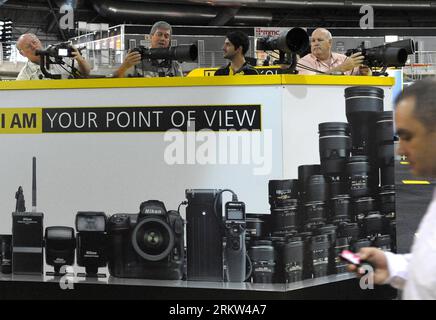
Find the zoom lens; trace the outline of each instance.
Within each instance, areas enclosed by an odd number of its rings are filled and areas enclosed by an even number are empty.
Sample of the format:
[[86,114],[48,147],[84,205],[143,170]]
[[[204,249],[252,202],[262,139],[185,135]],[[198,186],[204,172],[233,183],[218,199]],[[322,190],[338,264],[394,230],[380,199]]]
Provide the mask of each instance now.
[[386,111],[379,114],[376,124],[377,147],[377,160],[378,166],[380,170],[381,175],[381,185],[384,186],[391,185],[395,185],[394,160],[394,144],[393,113],[392,111]]
[[326,214],[327,210],[326,206],[324,202],[309,202],[304,205],[305,215],[305,230],[310,231],[324,224],[325,224],[326,218]]
[[299,183],[300,197],[303,201],[307,201],[307,197],[306,194],[308,181],[311,176],[321,174],[321,166],[319,165],[302,165],[298,167],[298,179]]
[[298,241],[301,239],[303,242],[304,249],[303,264],[303,278],[306,279],[310,279],[312,278],[313,270],[313,261],[312,257],[311,240],[313,233],[311,232],[302,232],[292,239],[296,239]]
[[298,180],[294,179],[287,180],[270,180],[268,184],[269,192],[269,201],[271,208],[280,208],[288,206],[293,204],[295,200],[299,198],[298,184]]
[[312,249],[313,273],[315,278],[328,275],[329,258],[330,242],[328,234],[321,234],[323,235],[313,236],[311,244]]
[[370,157],[374,157],[376,150],[376,134],[375,125],[378,114],[383,111],[384,90],[376,87],[357,86],[346,88],[345,91],[346,113],[347,119],[351,126],[352,148],[352,155],[364,155]]
[[338,195],[338,196],[331,198],[330,202],[331,214],[331,219],[330,219],[332,223],[337,224],[344,222],[350,222],[350,215],[352,207],[351,206],[351,198],[347,195]]
[[284,246],[287,241],[286,237],[272,236],[274,237],[269,237],[268,240],[271,240],[274,248],[275,259],[275,271],[273,275],[273,282],[276,283],[285,283],[286,276],[285,275],[285,267],[283,259],[284,255]]
[[313,175],[308,179],[306,192],[307,198],[306,202],[312,202],[316,201],[323,202],[327,201],[329,197],[329,191],[328,184],[324,176],[322,175]]
[[336,122],[319,123],[319,150],[321,162],[321,171],[324,175],[333,176],[343,175],[345,167],[345,160],[349,157],[351,150],[351,141],[349,125],[348,123]]
[[334,274],[335,272],[335,254],[334,247],[336,242],[337,228],[336,226],[332,225],[325,225],[320,227],[315,230],[315,234],[320,235],[324,234],[328,235],[330,244],[329,249],[329,259],[328,274]]
[[340,195],[348,194],[350,193],[349,186],[349,179],[347,175],[346,177],[344,172],[344,176],[326,176],[326,181],[328,182],[330,191],[330,197],[333,198]]
[[290,283],[303,280],[303,272],[304,250],[304,242],[301,240],[291,239],[286,243],[284,244],[283,249],[283,257],[284,269],[286,277],[286,281]]
[[336,241],[334,250],[335,254],[335,272],[338,274],[347,272],[346,265],[347,267],[347,263],[341,259],[340,260],[339,254],[344,250],[349,250],[350,248],[350,242],[349,238],[345,237],[341,237],[343,238],[337,238]]
[[346,171],[349,179],[350,196],[354,198],[370,196],[371,192],[370,187],[370,166],[368,161],[368,157],[364,156],[354,156],[349,158],[346,164]]
[[272,283],[276,265],[275,260],[275,255],[274,248],[271,241],[267,240],[258,240],[253,242],[253,245],[249,248],[248,253],[252,263],[252,277],[253,283]]
[[298,203],[295,199],[293,204],[286,207],[282,208],[271,209],[272,228],[272,232],[274,236],[283,236],[292,234],[297,233],[297,223],[298,207]]

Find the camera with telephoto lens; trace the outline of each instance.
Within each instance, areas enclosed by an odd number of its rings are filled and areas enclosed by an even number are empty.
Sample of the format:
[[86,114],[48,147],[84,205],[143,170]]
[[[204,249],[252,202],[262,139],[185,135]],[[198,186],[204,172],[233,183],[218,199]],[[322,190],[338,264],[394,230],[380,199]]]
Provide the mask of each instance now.
[[73,52],[75,51],[72,45],[67,42],[63,42],[63,43],[48,46],[45,50],[37,50],[36,55],[44,55],[55,58],[61,58],[70,57],[70,58],[74,57]]
[[141,56],[141,60],[160,60],[158,59],[167,60],[174,60],[182,62],[189,62],[197,60],[198,54],[198,47],[194,44],[189,45],[183,45],[175,46],[167,48],[147,48],[142,46],[132,49],[132,52],[138,52]]
[[379,46],[371,48],[366,48],[363,41],[358,48],[352,49],[347,50],[345,55],[350,56],[355,53],[360,52],[364,57],[363,64],[369,67],[403,67],[407,60],[408,52],[405,48],[399,47],[394,46],[394,43]]
[[109,271],[112,276],[126,278],[139,278],[156,279],[179,280],[183,278],[184,247],[184,222],[178,211],[171,210],[167,211],[162,201],[150,200],[141,203],[139,214],[116,214],[111,216],[108,221],[109,247]]

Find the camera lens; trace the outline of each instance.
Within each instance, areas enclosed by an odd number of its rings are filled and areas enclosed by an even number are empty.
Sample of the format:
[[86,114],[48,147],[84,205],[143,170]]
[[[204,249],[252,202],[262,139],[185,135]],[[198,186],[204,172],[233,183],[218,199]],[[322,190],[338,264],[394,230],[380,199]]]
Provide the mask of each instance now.
[[335,197],[341,195],[349,194],[350,193],[349,186],[349,180],[348,176],[326,176],[326,181],[328,182],[330,191],[330,197]]
[[328,235],[330,243],[329,252],[329,269],[328,273],[331,274],[335,273],[335,255],[334,248],[336,241],[336,233],[337,227],[333,225],[325,225],[320,227],[315,230],[315,234],[324,234]]
[[351,202],[351,198],[347,195],[338,195],[338,196],[331,198],[331,222],[335,224],[338,224],[342,222],[350,222]]
[[297,233],[297,224],[298,204],[297,200],[294,200],[294,204],[286,207],[282,208],[271,209],[272,228],[273,235],[278,236],[282,236]]
[[323,202],[309,202],[304,205],[305,211],[305,228],[308,232],[309,231],[320,226],[321,225],[325,224],[326,218],[326,213],[327,209],[325,203]]
[[294,239],[297,241],[302,240],[303,242],[303,278],[306,279],[312,279],[313,267],[312,251],[311,246],[311,238],[313,234],[312,232],[301,232],[296,236],[290,240]]
[[253,283],[272,283],[276,265],[275,260],[275,255],[274,248],[271,241],[267,240],[258,240],[253,242],[253,244],[248,251],[248,253],[252,263],[252,275]]
[[380,235],[376,237],[373,242],[373,246],[380,249],[384,251],[391,251],[391,243],[392,241],[390,235]]
[[374,210],[375,209],[375,205],[376,203],[374,199],[370,197],[363,197],[365,198],[360,198],[353,200],[353,220],[357,222],[357,221],[361,221],[364,217],[368,215],[369,212]]
[[321,162],[321,171],[324,175],[335,176],[343,174],[345,167],[345,161],[349,156],[351,149],[351,140],[349,128],[349,124],[340,122],[327,122],[319,124],[319,150]]
[[302,240],[298,240],[294,238],[288,241],[288,242],[284,244],[283,249],[283,261],[285,269],[284,269],[286,277],[286,281],[290,283],[292,282],[301,281],[303,277],[303,271],[304,249],[304,244]]
[[249,215],[248,213],[246,216],[246,238],[254,239],[257,238],[261,238],[264,234],[264,222],[262,219],[255,217],[248,217]]
[[354,252],[359,252],[360,249],[366,247],[370,247],[371,245],[371,241],[367,239],[359,239],[352,244],[352,248]]
[[284,283],[286,278],[285,273],[285,267],[283,259],[284,255],[284,246],[287,240],[285,237],[284,237],[275,236],[267,238],[271,240],[274,248],[275,259],[275,271],[273,277],[273,282],[276,283]]
[[288,180],[270,180],[268,184],[269,194],[269,202],[272,208],[279,208],[294,204],[295,199],[298,199],[299,192],[298,189],[298,180],[294,179],[290,179]]
[[162,219],[150,217],[152,218],[146,218],[140,221],[135,227],[132,233],[132,245],[137,254],[143,258],[150,261],[158,261],[167,257],[170,253],[174,246],[174,237],[172,229]]
[[381,178],[381,184],[382,186],[395,184],[394,165],[394,143],[393,138],[394,134],[393,123],[393,111],[386,111],[379,114],[376,124],[376,128],[377,144],[378,148],[377,151],[378,167],[380,168]]
[[375,136],[376,132],[375,127],[376,118],[378,114],[383,111],[383,105],[384,93],[383,89],[375,87],[358,86],[354,87],[345,88],[346,116],[351,126],[352,148],[352,155],[365,155],[371,157],[375,155],[376,149],[376,141]]
[[357,223],[341,223],[338,228],[338,237],[342,238],[347,237],[350,241],[350,243],[358,240],[359,238],[360,232],[359,227]]
[[300,189],[299,187],[300,193],[300,197],[303,201],[307,201],[307,197],[306,194],[308,181],[311,176],[321,174],[321,166],[319,165],[302,165],[298,167],[298,178]]
[[313,266],[313,270],[314,278],[325,276],[328,274],[330,243],[329,237],[326,233],[321,235],[313,236],[311,240]]
[[368,237],[375,236],[382,233],[383,229],[383,218],[379,213],[378,211],[371,211],[362,221],[362,232],[364,236]]
[[0,257],[1,265],[1,273],[6,274],[10,274],[12,271],[12,235],[0,235],[1,247],[1,253]]
[[346,262],[339,258],[339,254],[344,250],[349,250],[350,246],[350,242],[349,238],[345,237],[341,237],[343,238],[337,238],[336,241],[334,250],[335,254],[335,270],[337,274],[343,273],[347,272],[346,268],[347,264]]
[[349,183],[351,197],[356,198],[361,197],[370,196],[370,166],[368,162],[368,157],[364,156],[354,156],[349,158],[346,164],[346,172],[349,177],[350,185]]
[[324,176],[322,175],[312,175],[308,180],[307,184],[306,195],[307,197],[306,202],[320,201],[321,202],[327,201],[329,197],[329,191],[328,184]]
[[379,194],[379,205],[381,213],[387,217],[390,218],[394,219],[395,217],[395,186],[383,186]]

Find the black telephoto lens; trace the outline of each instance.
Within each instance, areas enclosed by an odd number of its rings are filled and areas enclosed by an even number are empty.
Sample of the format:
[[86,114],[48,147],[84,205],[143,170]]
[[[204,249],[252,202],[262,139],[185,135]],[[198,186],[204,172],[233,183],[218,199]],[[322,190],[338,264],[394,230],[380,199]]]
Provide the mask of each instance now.
[[303,278],[306,279],[310,279],[312,278],[313,270],[313,262],[312,255],[311,242],[311,238],[313,234],[312,232],[301,232],[295,237],[293,238],[297,240],[302,239],[304,247],[303,255]]
[[394,160],[394,140],[393,117],[393,111],[386,111],[379,114],[376,124],[376,128],[377,144],[378,148],[377,150],[378,168],[380,169],[381,183],[382,186],[395,185]]
[[1,247],[1,273],[6,274],[10,274],[12,271],[12,235],[0,235]]
[[331,213],[331,217],[330,221],[334,224],[338,224],[344,222],[350,222],[351,210],[352,210],[350,197],[347,195],[338,195],[338,196],[331,198],[330,203]]
[[326,220],[327,213],[327,208],[324,202],[309,202],[304,205],[305,211],[305,230],[307,231],[311,231],[316,228],[320,226],[325,224]]
[[311,244],[312,250],[313,270],[314,278],[328,275],[329,260],[330,246],[330,242],[329,237],[326,233],[321,235],[313,236]]
[[272,283],[276,265],[275,260],[275,254],[273,246],[272,241],[266,240],[258,240],[253,242],[253,245],[249,248],[248,253],[252,263],[252,279],[253,283]]
[[353,219],[351,219],[355,222],[359,222],[372,211],[375,210],[376,206],[376,202],[374,198],[369,197],[366,197],[362,198],[354,199],[352,203],[353,205]]
[[327,201],[329,197],[329,186],[324,176],[322,175],[312,175],[308,180],[306,192],[306,196],[307,196],[306,202],[312,202],[316,201],[323,202]]
[[351,141],[349,125],[348,123],[336,122],[319,123],[319,150],[321,162],[321,171],[324,175],[333,176],[343,175],[345,167],[345,160],[349,157],[351,150]]
[[298,167],[298,179],[299,183],[300,199],[305,202],[307,198],[306,194],[308,181],[311,176],[321,174],[321,166],[319,165],[302,165]]
[[272,228],[272,232],[274,236],[283,236],[292,234],[297,233],[297,225],[298,205],[298,201],[295,199],[293,204],[289,204],[288,207],[271,209]]
[[352,244],[352,251],[357,252],[355,253],[359,252],[360,249],[366,247],[371,247],[371,241],[367,239],[360,239],[356,241]]
[[295,238],[291,238],[288,242],[284,244],[283,251],[283,261],[285,269],[286,281],[290,283],[303,280],[304,247],[304,243],[302,240],[298,240]]
[[292,204],[299,196],[298,183],[298,179],[290,179],[288,180],[269,180],[268,186],[269,192],[269,201],[271,208],[281,208]]
[[357,223],[341,223],[338,227],[338,238],[343,238],[345,237],[349,239],[350,243],[353,242],[357,241],[359,239],[360,233],[359,227]]
[[346,164],[346,171],[349,179],[350,196],[354,198],[370,196],[371,194],[370,185],[370,176],[371,172],[370,165],[368,161],[368,157],[364,156],[354,156],[349,158]]
[[354,87],[345,88],[346,116],[351,126],[352,146],[352,155],[365,155],[369,157],[374,157],[376,150],[376,134],[375,125],[378,114],[383,111],[383,105],[384,93],[383,89],[375,87],[358,86]]
[[392,241],[390,235],[380,235],[376,237],[373,242],[373,246],[380,249],[384,251],[392,251],[391,245]]
[[378,211],[371,211],[362,221],[362,234],[366,237],[371,237],[376,236],[382,233],[383,229],[383,218],[379,213]]
[[348,272],[347,271],[346,266],[347,266],[347,262],[346,262],[341,259],[340,260],[339,254],[344,250],[349,250],[350,248],[350,239],[346,237],[341,237],[343,238],[338,238],[336,239],[335,248],[335,270],[337,274],[344,273]]

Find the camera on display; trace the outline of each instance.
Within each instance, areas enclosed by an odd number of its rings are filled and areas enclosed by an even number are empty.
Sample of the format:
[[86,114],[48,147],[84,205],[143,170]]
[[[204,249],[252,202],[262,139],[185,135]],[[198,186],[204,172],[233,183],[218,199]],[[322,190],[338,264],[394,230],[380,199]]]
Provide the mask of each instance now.
[[137,278],[179,280],[183,278],[184,248],[184,222],[178,211],[173,210],[167,211],[162,201],[150,200],[142,203],[138,214],[116,214],[111,216],[108,222],[109,250],[109,271],[111,275],[124,278]]
[[143,46],[136,47],[131,51],[140,53],[142,60],[165,60],[172,61],[174,60],[182,62],[189,62],[196,61],[198,56],[198,47],[194,44],[189,45],[183,45],[175,46],[167,48],[147,48]]

